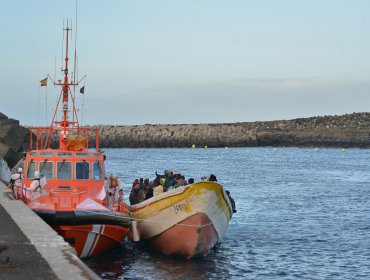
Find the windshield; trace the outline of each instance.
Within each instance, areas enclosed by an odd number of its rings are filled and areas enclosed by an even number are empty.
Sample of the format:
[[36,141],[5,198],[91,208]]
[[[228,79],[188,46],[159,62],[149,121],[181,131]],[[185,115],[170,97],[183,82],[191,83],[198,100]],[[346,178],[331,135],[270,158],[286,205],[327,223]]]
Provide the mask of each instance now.
[[80,162],[76,162],[76,179],[82,180],[86,180],[89,179],[90,167],[88,162],[84,161]]
[[32,179],[34,178],[34,174],[36,166],[36,163],[33,161],[32,161],[28,163],[27,175],[27,179]]
[[68,180],[72,179],[72,163],[70,162],[63,161],[57,163],[57,179],[60,180]]
[[43,161],[39,163],[39,171],[41,176],[43,175],[48,179],[53,179],[53,162],[47,161]]
[[96,180],[101,180],[102,178],[102,174],[101,165],[99,161],[98,162],[94,162],[93,165],[93,179]]

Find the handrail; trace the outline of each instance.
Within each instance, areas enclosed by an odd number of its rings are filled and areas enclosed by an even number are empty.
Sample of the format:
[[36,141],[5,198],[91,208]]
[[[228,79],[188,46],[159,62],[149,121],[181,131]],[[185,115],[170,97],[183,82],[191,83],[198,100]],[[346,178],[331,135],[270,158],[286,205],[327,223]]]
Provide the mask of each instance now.
[[[80,135],[85,138],[86,142],[84,149],[89,149],[89,138],[94,137],[94,135],[89,135],[90,132],[95,134],[95,149],[97,153],[99,150],[99,128],[95,127],[70,127],[66,128],[60,127],[52,127],[52,129],[49,127],[38,127],[32,126],[29,127],[30,131],[30,143],[29,150],[33,150],[33,142],[32,135],[36,136],[35,144],[35,148],[38,149],[42,148],[45,149],[50,148],[51,141],[53,133],[56,132],[55,136],[60,135],[61,131],[68,133],[73,132],[78,133],[72,135]],[[44,143],[43,138],[45,141]]]

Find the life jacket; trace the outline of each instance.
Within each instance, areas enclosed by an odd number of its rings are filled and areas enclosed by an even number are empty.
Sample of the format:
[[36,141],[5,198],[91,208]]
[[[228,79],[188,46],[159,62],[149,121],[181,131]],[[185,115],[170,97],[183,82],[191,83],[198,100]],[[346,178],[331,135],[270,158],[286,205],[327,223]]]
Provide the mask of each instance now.
[[[13,174],[10,180],[10,184],[14,185],[17,180],[22,180],[23,182],[22,173],[15,173],[14,175]],[[20,176],[17,178],[12,178],[15,174],[16,176],[17,174]]]
[[[114,186],[109,186],[108,192],[110,193],[108,194],[112,193],[112,195],[114,198],[117,190],[117,186],[113,187]],[[113,188],[114,188],[114,191],[113,192],[109,191]]]
[[42,187],[40,183],[40,178],[34,178],[34,182],[36,179],[38,181],[38,185],[34,191],[37,191],[40,187],[41,192],[42,191]]

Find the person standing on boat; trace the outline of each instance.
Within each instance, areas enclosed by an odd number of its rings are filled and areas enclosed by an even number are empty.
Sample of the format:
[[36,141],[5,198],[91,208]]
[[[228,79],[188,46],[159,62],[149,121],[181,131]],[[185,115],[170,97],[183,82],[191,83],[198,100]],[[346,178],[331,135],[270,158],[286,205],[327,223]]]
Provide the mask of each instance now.
[[187,183],[184,176],[180,174],[176,174],[176,180],[177,182],[175,186],[173,187],[176,188],[182,186],[188,185],[187,184]]
[[43,188],[46,184],[46,177],[44,177],[40,178],[40,174],[39,171],[35,171],[34,176],[34,178],[30,185],[30,187],[26,190],[32,192],[30,196],[32,201],[40,197],[43,193]]
[[9,188],[12,190],[14,198],[18,199],[19,193],[21,193],[21,191],[20,191],[22,187],[24,178],[23,177],[23,170],[22,168],[18,168],[17,173],[16,173],[12,175],[11,176]]
[[124,193],[123,189],[121,189],[123,188],[119,189],[119,193],[118,202],[119,204],[123,203]]
[[149,198],[153,197],[153,187],[151,183],[150,184],[150,180],[149,177],[146,177],[144,181],[145,189],[145,199],[149,199]]
[[163,179],[162,177],[159,181],[158,185],[154,188],[153,192],[153,196],[159,195],[159,194],[163,193],[164,190],[163,185],[165,181],[164,177]]
[[217,182],[217,179],[215,175],[214,174],[210,174],[207,176],[202,176],[201,179],[203,181]]
[[133,205],[139,203],[139,196],[140,184],[138,179],[135,179],[132,184],[132,187],[130,193],[129,200],[131,205]]
[[143,178],[140,178],[139,183],[138,201],[138,203],[139,203],[145,200],[145,188],[146,190],[144,180]]
[[119,199],[119,190],[122,189],[122,185],[121,181],[115,173],[112,173],[108,181],[107,180],[105,185],[106,197],[106,205],[111,211],[112,209],[114,204],[117,204]]
[[165,171],[165,175],[164,178],[165,180],[163,186],[163,190],[164,192],[168,191],[171,187],[174,188],[174,187],[177,183],[177,182],[174,176],[172,171]]
[[217,182],[217,179],[215,175],[213,174],[209,174],[208,178],[207,176],[207,181],[216,182]]
[[226,190],[226,194],[227,194],[232,206],[232,209],[231,209],[233,213],[236,213],[237,212],[236,207],[235,201],[231,196],[230,191]]

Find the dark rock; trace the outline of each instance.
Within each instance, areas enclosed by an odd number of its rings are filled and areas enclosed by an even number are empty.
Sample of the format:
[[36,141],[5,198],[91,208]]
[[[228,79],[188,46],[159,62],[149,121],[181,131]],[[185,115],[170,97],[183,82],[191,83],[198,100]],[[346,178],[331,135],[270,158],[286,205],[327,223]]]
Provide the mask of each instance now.
[[4,114],[0,112],[0,120],[5,119],[9,118]]
[[19,121],[9,118],[1,118],[1,116],[6,116],[0,113],[0,155],[8,164],[11,169],[23,156],[23,153],[29,145],[30,133],[28,129],[24,127],[19,125]]

